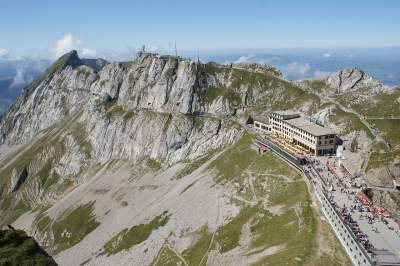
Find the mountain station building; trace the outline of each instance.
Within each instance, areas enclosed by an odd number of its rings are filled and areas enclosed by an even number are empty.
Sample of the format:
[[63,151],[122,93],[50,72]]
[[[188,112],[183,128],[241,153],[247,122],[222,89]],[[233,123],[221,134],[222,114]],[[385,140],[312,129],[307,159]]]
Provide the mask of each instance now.
[[254,116],[254,127],[260,132],[268,136],[269,135],[282,139],[302,148],[310,154],[318,156],[328,155],[332,155],[336,153],[336,135],[333,130],[317,124],[303,117],[298,113],[290,111],[277,111],[269,113],[267,116]]

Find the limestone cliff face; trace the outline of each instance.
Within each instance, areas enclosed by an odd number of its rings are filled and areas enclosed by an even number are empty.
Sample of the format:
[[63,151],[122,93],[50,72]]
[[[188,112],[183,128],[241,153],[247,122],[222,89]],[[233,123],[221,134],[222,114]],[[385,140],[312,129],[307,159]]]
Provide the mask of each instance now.
[[[17,191],[25,180],[31,182],[29,186],[22,186],[25,195],[35,201],[48,200],[59,192],[49,193],[49,184],[45,185],[44,180],[52,176],[66,180],[70,178],[78,180],[91,165],[117,159],[139,160],[151,158],[169,165],[184,159],[192,159],[232,142],[243,129],[236,124],[237,116],[230,120],[238,111],[255,101],[258,95],[266,95],[263,86],[244,86],[236,81],[242,77],[233,74],[236,70],[213,64],[199,64],[189,60],[140,52],[132,63],[108,63],[102,60],[94,60],[80,59],[74,50],[62,57],[48,69],[45,73],[26,88],[0,122],[0,142],[7,145],[24,144],[25,148],[16,162],[1,169],[9,191]],[[46,177],[40,182],[33,177],[41,175]]]
[[14,156],[17,160],[0,166],[1,180],[5,182],[7,190],[27,198],[36,205],[56,200],[65,188],[55,186],[69,180],[80,182],[93,165],[107,163],[114,160],[142,161],[150,158],[164,165],[169,166],[183,160],[191,160],[233,142],[245,129],[237,123],[246,121],[250,112],[264,110],[278,104],[291,108],[300,102],[309,100],[299,88],[281,78],[281,73],[276,69],[266,66],[240,65],[225,66],[212,63],[203,64],[180,58],[140,52],[132,62],[120,63],[109,63],[102,60],[80,59],[76,52],[72,51],[59,59],[44,74],[25,89],[0,122],[0,143],[10,146],[23,143],[24,149]]
[[330,76],[326,80],[329,85],[336,90],[336,93],[342,93],[346,92],[350,90],[358,89],[368,87],[378,90],[382,88],[382,84],[381,84],[366,73],[360,69],[356,68],[347,68],[342,70],[341,70]]
[[[231,140],[238,133],[237,129],[228,127],[225,120],[218,119],[234,116],[237,111],[253,104],[259,97],[272,92],[264,89],[265,84],[245,84],[237,74],[240,70],[214,64],[199,64],[192,61],[173,57],[140,52],[132,63],[106,63],[102,61],[89,62],[85,59],[81,60],[74,50],[61,58],[40,78],[27,87],[5,116],[0,125],[1,142],[11,145],[26,142],[42,131],[73,116],[83,127],[83,134],[87,134],[91,147],[90,156],[96,159],[105,160],[116,158],[133,158],[146,155],[160,159],[167,159],[173,162],[189,156],[197,157],[210,148],[215,148]],[[279,72],[274,72],[270,66],[268,71],[279,76]]]

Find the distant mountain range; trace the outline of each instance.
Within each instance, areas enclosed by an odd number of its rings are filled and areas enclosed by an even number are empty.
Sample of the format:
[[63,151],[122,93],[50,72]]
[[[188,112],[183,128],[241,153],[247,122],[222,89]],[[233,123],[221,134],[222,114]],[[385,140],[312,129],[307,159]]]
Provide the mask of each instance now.
[[[375,49],[301,49],[261,50],[226,51],[216,52],[209,51],[200,53],[200,58],[202,62],[214,61],[219,63],[226,64],[231,62],[240,63],[256,63],[276,66],[282,71],[285,78],[291,80],[305,79],[331,75],[340,69],[351,67],[358,67],[369,73],[376,79],[387,85],[400,85],[400,48],[384,49],[377,48]],[[51,64],[51,60],[25,58],[25,59],[0,61],[0,115],[4,112],[20,92],[22,88],[38,76]],[[185,52],[181,54],[184,57],[196,58],[197,54],[193,52]],[[92,60],[94,64],[98,64],[102,65],[104,61]]]
[[12,102],[20,93],[23,87],[30,83],[37,77],[51,64],[51,60],[24,59],[17,60],[6,60],[0,61],[0,114],[4,113],[8,107]]

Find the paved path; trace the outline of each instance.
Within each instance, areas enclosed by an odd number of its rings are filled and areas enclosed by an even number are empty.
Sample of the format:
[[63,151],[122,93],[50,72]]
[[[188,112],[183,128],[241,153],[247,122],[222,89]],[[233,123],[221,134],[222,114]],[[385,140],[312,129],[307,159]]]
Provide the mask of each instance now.
[[400,116],[370,116],[368,117],[364,118],[367,120],[400,120]]
[[352,109],[347,107],[346,107],[337,101],[334,100],[330,98],[327,99],[327,100],[332,103],[336,105],[345,112],[350,113],[355,115],[359,118],[360,122],[364,124],[368,129],[373,136],[374,136],[376,141],[378,141],[382,142],[385,146],[387,150],[390,150],[390,147],[387,142],[379,132],[370,124],[367,121],[364,117]]
[[[368,223],[368,219],[360,217],[360,214],[372,214],[368,212],[360,212],[356,210],[351,213],[352,218],[358,223],[361,230],[368,235],[369,240],[373,244],[375,248],[381,249],[383,248],[391,251],[396,255],[400,254],[400,236],[396,234],[396,230],[398,230],[398,226],[393,218],[385,218],[395,230],[390,230],[380,219],[375,219],[372,225]],[[330,192],[334,200],[341,209],[344,206],[349,207],[355,204],[356,195],[349,193],[351,190],[356,192],[361,189],[354,188],[341,190],[342,187],[338,184],[336,179],[333,175],[329,173],[325,165],[327,158],[321,158],[318,168],[322,169],[321,177],[326,179],[332,184],[334,191]],[[342,179],[350,181],[350,179],[342,174],[338,168],[336,172]],[[378,233],[373,230],[373,227],[377,228]],[[330,160],[330,164],[334,164],[333,160]]]

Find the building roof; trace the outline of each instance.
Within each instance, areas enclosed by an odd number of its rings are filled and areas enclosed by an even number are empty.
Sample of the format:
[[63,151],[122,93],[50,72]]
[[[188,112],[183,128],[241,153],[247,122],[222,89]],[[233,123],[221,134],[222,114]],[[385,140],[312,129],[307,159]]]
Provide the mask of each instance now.
[[332,134],[336,133],[331,129],[323,127],[308,120],[302,117],[298,117],[300,118],[296,118],[285,120],[285,122],[293,126],[301,129],[309,133],[314,136],[320,136]]
[[295,112],[288,110],[285,110],[281,111],[277,111],[271,112],[277,114],[277,115],[286,116],[292,116],[299,115],[297,116],[301,115],[297,112]]
[[254,116],[253,119],[254,117],[254,121],[260,122],[265,124],[269,124],[269,118],[265,116]]

